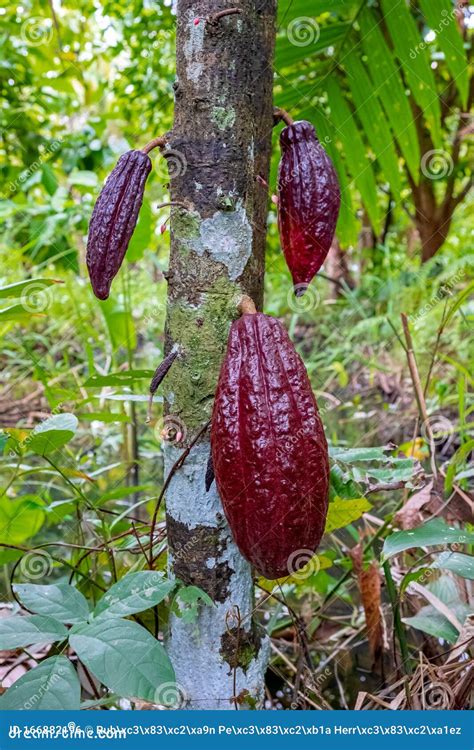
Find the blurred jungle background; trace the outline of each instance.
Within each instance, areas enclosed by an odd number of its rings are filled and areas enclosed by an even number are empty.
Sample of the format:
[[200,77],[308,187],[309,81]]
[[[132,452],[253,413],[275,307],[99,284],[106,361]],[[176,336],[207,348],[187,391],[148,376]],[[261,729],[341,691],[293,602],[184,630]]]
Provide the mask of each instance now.
[[[354,0],[279,0],[274,101],[298,119],[311,120],[335,164],[343,193],[336,240],[323,268],[304,297],[296,300],[278,241],[275,200],[279,126],[275,128],[269,199],[265,312],[281,318],[304,357],[321,410],[332,454],[332,511],[321,548],[304,572],[282,582],[256,581],[256,609],[273,640],[264,704],[267,709],[368,708],[467,708],[472,685],[473,525],[474,448],[472,339],[473,301],[472,90],[469,72],[474,16],[468,3],[445,0]],[[176,439],[156,397],[152,422],[146,422],[149,379],[163,356],[169,209],[167,164],[156,155],[138,225],[110,299],[100,303],[92,294],[85,267],[88,221],[102,183],[124,150],[140,147],[172,127],[175,17],[169,4],[144,0],[52,0],[48,3],[25,0],[1,9],[1,168],[2,172],[0,302],[1,367],[0,566],[3,618],[21,611],[47,615],[25,584],[62,586],[71,582],[92,607],[117,579],[145,568],[151,518],[163,484],[161,453],[162,441]],[[2,691],[60,652],[29,635],[0,641]],[[189,617],[206,602],[192,586],[177,591],[164,587],[160,598],[141,608],[140,623],[162,640],[170,607]],[[75,654],[65,651],[78,671],[83,707],[141,707],[133,688],[114,693],[113,679],[95,678]],[[166,571],[166,530],[161,509],[155,540],[159,570]],[[76,677],[64,673],[64,696],[76,695]]]

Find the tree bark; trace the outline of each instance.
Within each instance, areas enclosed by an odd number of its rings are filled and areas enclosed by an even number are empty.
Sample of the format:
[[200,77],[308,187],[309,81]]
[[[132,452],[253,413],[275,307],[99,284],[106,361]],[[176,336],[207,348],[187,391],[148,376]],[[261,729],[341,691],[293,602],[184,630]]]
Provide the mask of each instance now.
[[166,497],[170,571],[185,584],[198,586],[210,596],[214,606],[202,605],[194,623],[171,614],[168,648],[185,709],[235,709],[261,705],[269,647],[268,638],[260,631],[253,618],[253,581],[250,566],[239,554],[225,520],[214,482],[207,493],[204,479],[210,450],[207,424],[211,414],[214,394],[231,320],[236,317],[239,297],[247,292],[261,308],[263,293],[264,260],[268,198],[264,184],[268,180],[273,120],[272,103],[272,69],[276,8],[275,0],[241,0],[238,13],[215,18],[216,4],[213,0],[177,0],[177,70],[174,125],[163,155],[168,159],[172,201],[182,204],[172,208],[166,339],[167,350],[178,344],[181,350],[165,382],[167,433],[172,437],[164,446],[166,477],[183,451],[203,431],[181,467],[173,474]]

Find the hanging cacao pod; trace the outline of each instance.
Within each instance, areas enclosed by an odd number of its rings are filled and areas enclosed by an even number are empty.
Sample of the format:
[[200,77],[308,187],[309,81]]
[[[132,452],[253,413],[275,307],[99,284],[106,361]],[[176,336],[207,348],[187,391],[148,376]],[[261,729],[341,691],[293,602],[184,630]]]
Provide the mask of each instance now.
[[292,276],[296,295],[300,296],[322,265],[328,253],[334,236],[340,205],[340,191],[337,176],[331,160],[318,140],[313,125],[306,121],[296,121],[283,129],[280,136],[282,155],[279,167],[278,180],[278,219],[280,238],[287,263]]
[[152,166],[150,157],[141,150],[131,150],[121,156],[117,164],[107,179],[94,207],[89,228],[86,261],[94,293],[99,299],[104,300],[109,296],[111,284],[120,268],[136,224],[143,198],[145,183]]
[[213,411],[211,433],[211,447],[215,478],[225,513],[236,543],[244,557],[253,564],[259,573],[270,579],[288,576],[308,562],[308,551],[315,552],[323,533],[328,505],[329,466],[327,445],[318,409],[304,365],[280,321],[261,313],[245,314],[231,326],[227,351],[220,373]]

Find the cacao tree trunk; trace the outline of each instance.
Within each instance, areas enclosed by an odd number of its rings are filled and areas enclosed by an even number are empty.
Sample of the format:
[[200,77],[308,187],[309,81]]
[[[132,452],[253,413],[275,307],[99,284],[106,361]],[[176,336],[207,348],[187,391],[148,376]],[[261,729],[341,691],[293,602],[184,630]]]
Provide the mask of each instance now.
[[[240,555],[232,539],[214,483],[208,493],[204,486],[210,448],[208,428],[216,385],[231,320],[237,316],[237,303],[242,293],[250,294],[258,306],[262,305],[268,191],[263,186],[268,179],[273,120],[272,103],[272,69],[276,8],[275,0],[241,0],[238,13],[217,17],[214,0],[177,0],[177,69],[174,124],[164,155],[168,161],[172,201],[180,203],[172,208],[166,337],[167,350],[178,344],[181,350],[165,382],[167,433],[174,438],[165,444],[165,476],[172,475],[166,497],[170,571],[186,585],[200,586],[214,603],[201,605],[194,621],[171,614],[168,647],[185,709],[234,709],[259,705],[263,697],[263,680],[269,653],[268,639],[256,626],[253,616],[253,583],[250,566]],[[173,472],[174,463],[191,444],[191,450],[182,466]]]

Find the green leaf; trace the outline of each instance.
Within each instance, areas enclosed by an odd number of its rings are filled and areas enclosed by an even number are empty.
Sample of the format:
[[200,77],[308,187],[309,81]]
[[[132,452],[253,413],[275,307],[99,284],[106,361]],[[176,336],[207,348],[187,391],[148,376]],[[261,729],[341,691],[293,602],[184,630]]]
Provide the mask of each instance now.
[[76,673],[70,661],[65,656],[55,656],[44,660],[41,664],[20,677],[0,698],[0,711],[23,710],[78,710],[80,706],[80,684]]
[[195,622],[198,616],[200,607],[203,605],[213,607],[214,603],[207,593],[197,586],[184,586],[178,589],[176,596],[173,602],[172,611],[186,623],[191,623]]
[[437,555],[432,567],[451,571],[457,575],[470,580],[474,580],[474,557],[460,553],[446,550]]
[[153,377],[154,371],[152,370],[127,370],[115,373],[110,373],[106,375],[94,374],[85,381],[84,387],[99,387],[119,385],[125,386],[133,384],[137,380],[149,380]]
[[13,615],[6,617],[0,619],[0,650],[10,650],[40,644],[46,644],[64,640],[67,636],[68,632],[64,625],[52,618],[38,615],[24,616]]
[[17,304],[4,308],[0,309],[0,323],[11,321],[23,321],[28,319],[33,316],[38,317],[44,317],[45,314],[41,312],[33,312],[27,309],[21,304]]
[[21,297],[28,294],[32,291],[36,291],[41,287],[48,287],[57,284],[62,284],[62,281],[48,278],[36,278],[34,279],[29,279],[0,287],[0,299],[12,297]]
[[436,148],[442,148],[442,139],[440,127],[441,119],[441,110],[434,76],[431,66],[431,61],[411,13],[405,2],[400,2],[397,6],[395,13],[392,0],[381,0],[385,23],[386,23],[395,49],[395,53],[402,64],[403,71],[413,97],[423,112],[429,126],[434,144]]
[[400,531],[393,533],[385,540],[383,550],[383,558],[387,559],[398,553],[412,548],[428,546],[436,546],[448,544],[469,544],[474,543],[474,533],[448,526],[443,520],[436,518],[412,530]]
[[329,450],[330,457],[334,460],[349,464],[357,462],[363,462],[382,461],[386,462],[390,460],[386,453],[387,449],[383,447],[359,448],[352,448],[348,449],[339,447],[330,447]]
[[42,183],[49,195],[54,195],[58,187],[58,182],[51,167],[47,164],[42,164],[42,177],[41,179]]
[[21,496],[16,499],[12,499],[4,495],[0,500],[0,543],[17,545],[34,536],[43,525],[45,518],[44,504],[35,496],[31,495]]
[[459,32],[456,20],[456,7],[451,0],[421,0],[420,5],[427,22],[436,35],[436,40],[440,48],[444,52],[446,64],[461,95],[463,107],[467,106],[469,87],[469,71],[467,58],[462,38]]
[[137,224],[133,233],[127,250],[126,257],[128,262],[135,262],[143,257],[144,251],[148,248],[152,235],[153,219],[150,202],[145,199],[140,210]]
[[[459,636],[459,630],[433,605],[429,604],[421,609],[415,616],[402,619],[405,623],[424,632],[452,643],[456,642]],[[444,575],[439,578],[427,584],[426,589],[439,599],[455,616],[462,627],[466,617],[470,614],[470,607],[461,600],[456,582],[452,577]]]
[[74,414],[66,413],[62,413],[52,416],[41,423],[33,430],[25,441],[30,451],[42,455],[46,454],[63,447],[75,434],[78,425],[78,421]]
[[28,584],[15,584],[13,588],[18,597],[27,609],[41,615],[49,616],[63,623],[74,624],[87,620],[89,616],[89,607],[86,599],[76,588],[66,583],[48,585]]
[[366,498],[362,498],[347,500],[337,497],[329,503],[328,513],[326,521],[325,533],[330,533],[336,529],[345,527],[357,520],[366,512],[370,510],[372,506]]
[[89,625],[75,626],[71,632],[70,641],[71,646],[84,664],[102,683],[119,695],[128,698],[137,698],[154,702],[159,688],[166,684],[175,682],[174,670],[162,645],[146,630],[135,622],[118,619],[109,619],[106,623],[101,619]]
[[123,617],[147,610],[161,602],[176,585],[175,581],[165,578],[163,573],[152,571],[143,571],[134,573],[130,573],[114,584],[100,600],[94,610],[94,618]]
[[449,643],[455,643],[459,635],[457,630],[452,623],[447,620],[440,612],[430,605],[422,608],[417,615],[410,617],[402,618],[403,623],[434,637],[443,639]]
[[360,134],[349,107],[344,98],[338,85],[333,77],[326,80],[326,86],[331,112],[330,118],[333,124],[336,139],[340,139],[348,168],[358,189],[372,224],[376,232],[380,233],[380,219],[377,201],[377,188],[371,162],[367,157],[366,149],[362,141]]
[[315,17],[325,13],[346,13],[358,4],[353,0],[326,0],[311,0],[311,3],[306,0],[280,0],[278,3],[278,24],[283,25],[295,18]]
[[347,79],[352,95],[357,117],[361,122],[363,129],[386,179],[390,184],[390,188],[395,197],[400,197],[400,174],[398,160],[391,132],[379,100],[359,55],[354,50],[345,58],[344,63],[347,74]]
[[415,182],[418,183],[420,158],[419,144],[411,110],[408,101],[404,86],[391,52],[384,38],[377,19],[374,14],[369,8],[365,8],[359,16],[362,42],[365,53],[370,63],[370,70],[371,78],[381,100],[394,135],[398,142],[410,172]]
[[298,64],[341,41],[350,27],[349,23],[332,24],[321,28],[316,22],[305,14],[300,24],[291,24],[285,29],[285,33],[277,36],[275,55],[275,69],[278,74],[280,70],[285,70],[289,67]]

